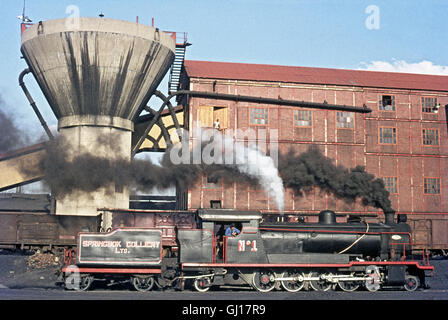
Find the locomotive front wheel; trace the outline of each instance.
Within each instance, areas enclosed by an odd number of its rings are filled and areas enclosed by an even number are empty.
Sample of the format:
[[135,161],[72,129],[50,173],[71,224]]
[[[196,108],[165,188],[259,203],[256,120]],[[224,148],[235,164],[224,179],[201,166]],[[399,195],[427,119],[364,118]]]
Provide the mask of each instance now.
[[194,286],[197,291],[202,292],[206,292],[210,289],[211,285],[211,278],[209,277],[203,277],[201,278],[196,278],[194,282]]
[[253,276],[252,282],[255,289],[261,292],[268,292],[274,289],[275,287],[275,273],[269,270],[261,270],[254,273]]
[[331,289],[332,285],[332,283],[325,280],[323,276],[324,276],[324,274],[320,274],[316,272],[312,272],[310,276],[314,278],[318,277],[320,279],[316,280],[311,280],[310,283],[311,287],[316,291],[327,291]]
[[417,276],[407,275],[405,281],[404,288],[408,291],[414,291],[420,286],[420,282]]
[[132,283],[134,287],[137,291],[144,292],[150,291],[153,287],[154,283],[154,278],[152,277],[132,277]]
[[297,292],[301,290],[304,286],[305,285],[304,276],[303,274],[297,271],[286,271],[282,274],[282,278],[290,278],[292,277],[296,279],[292,280],[282,280],[281,283],[283,287],[286,291],[293,292]]

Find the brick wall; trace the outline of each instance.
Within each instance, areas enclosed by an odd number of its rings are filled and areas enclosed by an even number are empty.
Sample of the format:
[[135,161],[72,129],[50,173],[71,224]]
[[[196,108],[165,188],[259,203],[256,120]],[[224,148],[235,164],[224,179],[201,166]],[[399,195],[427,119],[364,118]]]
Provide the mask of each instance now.
[[[448,213],[448,147],[446,113],[445,106],[448,102],[448,92],[429,92],[410,90],[353,87],[241,81],[190,78],[187,82],[190,90],[308,101],[322,103],[357,106],[366,105],[373,110],[370,114],[354,113],[352,128],[338,128],[336,111],[312,109],[312,124],[308,126],[294,126],[294,112],[303,108],[258,104],[199,98],[191,98],[189,102],[188,117],[190,126],[198,119],[200,106],[212,106],[220,108],[227,108],[227,123],[223,124],[230,129],[254,127],[270,130],[277,129],[279,134],[279,152],[286,152],[291,148],[298,152],[306,151],[310,145],[316,145],[327,156],[333,159],[335,164],[351,168],[357,165],[365,166],[367,171],[378,177],[397,177],[397,192],[390,195],[393,206],[398,212],[429,213]],[[276,210],[272,200],[259,190],[252,190],[249,186],[238,183],[223,185],[218,189],[203,188],[203,182],[199,181],[188,189],[188,208],[209,208],[211,200],[220,200],[223,208]],[[285,191],[285,210],[318,212],[323,209],[331,209],[342,212],[346,211],[377,212],[377,209],[363,206],[359,203],[349,204],[322,193],[315,188],[303,196],[296,196],[292,190]],[[268,108],[268,125],[250,125],[250,108]],[[422,112],[421,96],[436,97],[442,106],[437,114]],[[424,194],[424,181],[425,177],[440,179],[440,192],[436,194]],[[438,131],[438,144],[429,146],[423,144],[422,129]],[[379,97],[385,95],[394,96],[394,110],[379,110]],[[380,129],[390,133],[394,129],[396,141],[391,143],[380,143]]]

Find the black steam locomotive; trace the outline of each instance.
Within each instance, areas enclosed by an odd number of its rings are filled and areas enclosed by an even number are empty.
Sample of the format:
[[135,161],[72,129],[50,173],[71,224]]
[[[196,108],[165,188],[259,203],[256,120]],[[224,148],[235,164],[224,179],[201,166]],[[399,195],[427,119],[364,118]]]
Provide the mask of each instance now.
[[[396,223],[393,213],[386,213],[386,221],[382,223],[369,223],[360,219],[337,224],[335,212],[327,210],[320,212],[318,223],[263,222],[263,216],[258,212],[239,212],[221,209],[198,210],[195,217],[196,226],[187,228],[179,226],[175,228],[175,245],[166,245],[163,228],[117,228],[107,233],[79,233],[76,254],[70,255],[63,269],[64,283],[68,289],[87,290],[94,280],[130,280],[136,290],[147,291],[156,287],[184,289],[189,284],[202,293],[214,286],[250,286],[261,292],[283,289],[293,293],[302,289],[324,291],[339,288],[344,291],[353,291],[361,287],[373,292],[385,287],[398,287],[413,291],[420,287],[426,287],[425,279],[435,270],[428,262],[409,259],[412,242],[410,228],[405,222],[405,217],[399,215]],[[225,236],[224,229],[233,222],[241,232],[235,236]]]

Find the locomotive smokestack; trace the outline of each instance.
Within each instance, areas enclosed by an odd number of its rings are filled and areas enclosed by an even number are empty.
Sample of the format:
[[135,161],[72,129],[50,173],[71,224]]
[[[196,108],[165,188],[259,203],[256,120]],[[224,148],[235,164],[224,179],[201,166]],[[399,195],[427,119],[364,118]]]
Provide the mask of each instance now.
[[395,211],[393,209],[389,208],[390,209],[385,209],[383,210],[385,215],[385,224],[390,225],[390,224],[394,224],[396,222],[394,221]]

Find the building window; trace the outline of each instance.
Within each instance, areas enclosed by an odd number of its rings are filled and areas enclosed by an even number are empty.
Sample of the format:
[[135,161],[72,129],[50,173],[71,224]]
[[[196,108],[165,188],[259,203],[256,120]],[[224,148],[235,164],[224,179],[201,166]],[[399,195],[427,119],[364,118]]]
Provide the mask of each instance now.
[[421,98],[422,112],[429,113],[435,113],[437,109],[437,108],[434,107],[437,105],[437,98],[433,97],[423,97]]
[[222,207],[221,200],[211,200],[210,203],[210,208],[219,209],[223,208]]
[[396,128],[379,127],[379,134],[380,144],[396,144]]
[[388,192],[392,194],[396,194],[398,193],[397,182],[397,177],[383,177],[382,179],[384,183],[385,187],[385,188]]
[[336,115],[337,119],[337,128],[349,129],[353,129],[354,127],[354,113],[352,112],[340,112],[338,111]]
[[264,191],[263,187],[259,184],[257,183],[255,184],[249,185],[249,187],[248,191],[251,192],[260,192]]
[[203,176],[202,183],[203,181],[202,185],[203,189],[221,189],[221,183],[219,178],[218,177],[210,176]]
[[439,130],[437,129],[423,129],[422,131],[423,145],[431,146],[435,146],[439,145]]
[[313,126],[312,125],[312,111],[310,110],[294,110],[294,126],[309,127]]
[[440,194],[440,179],[438,178],[424,178],[424,193],[427,194]]
[[263,125],[268,124],[268,108],[250,108],[250,124],[259,124]]
[[379,98],[379,110],[382,111],[395,111],[395,96],[391,95],[380,95]]

